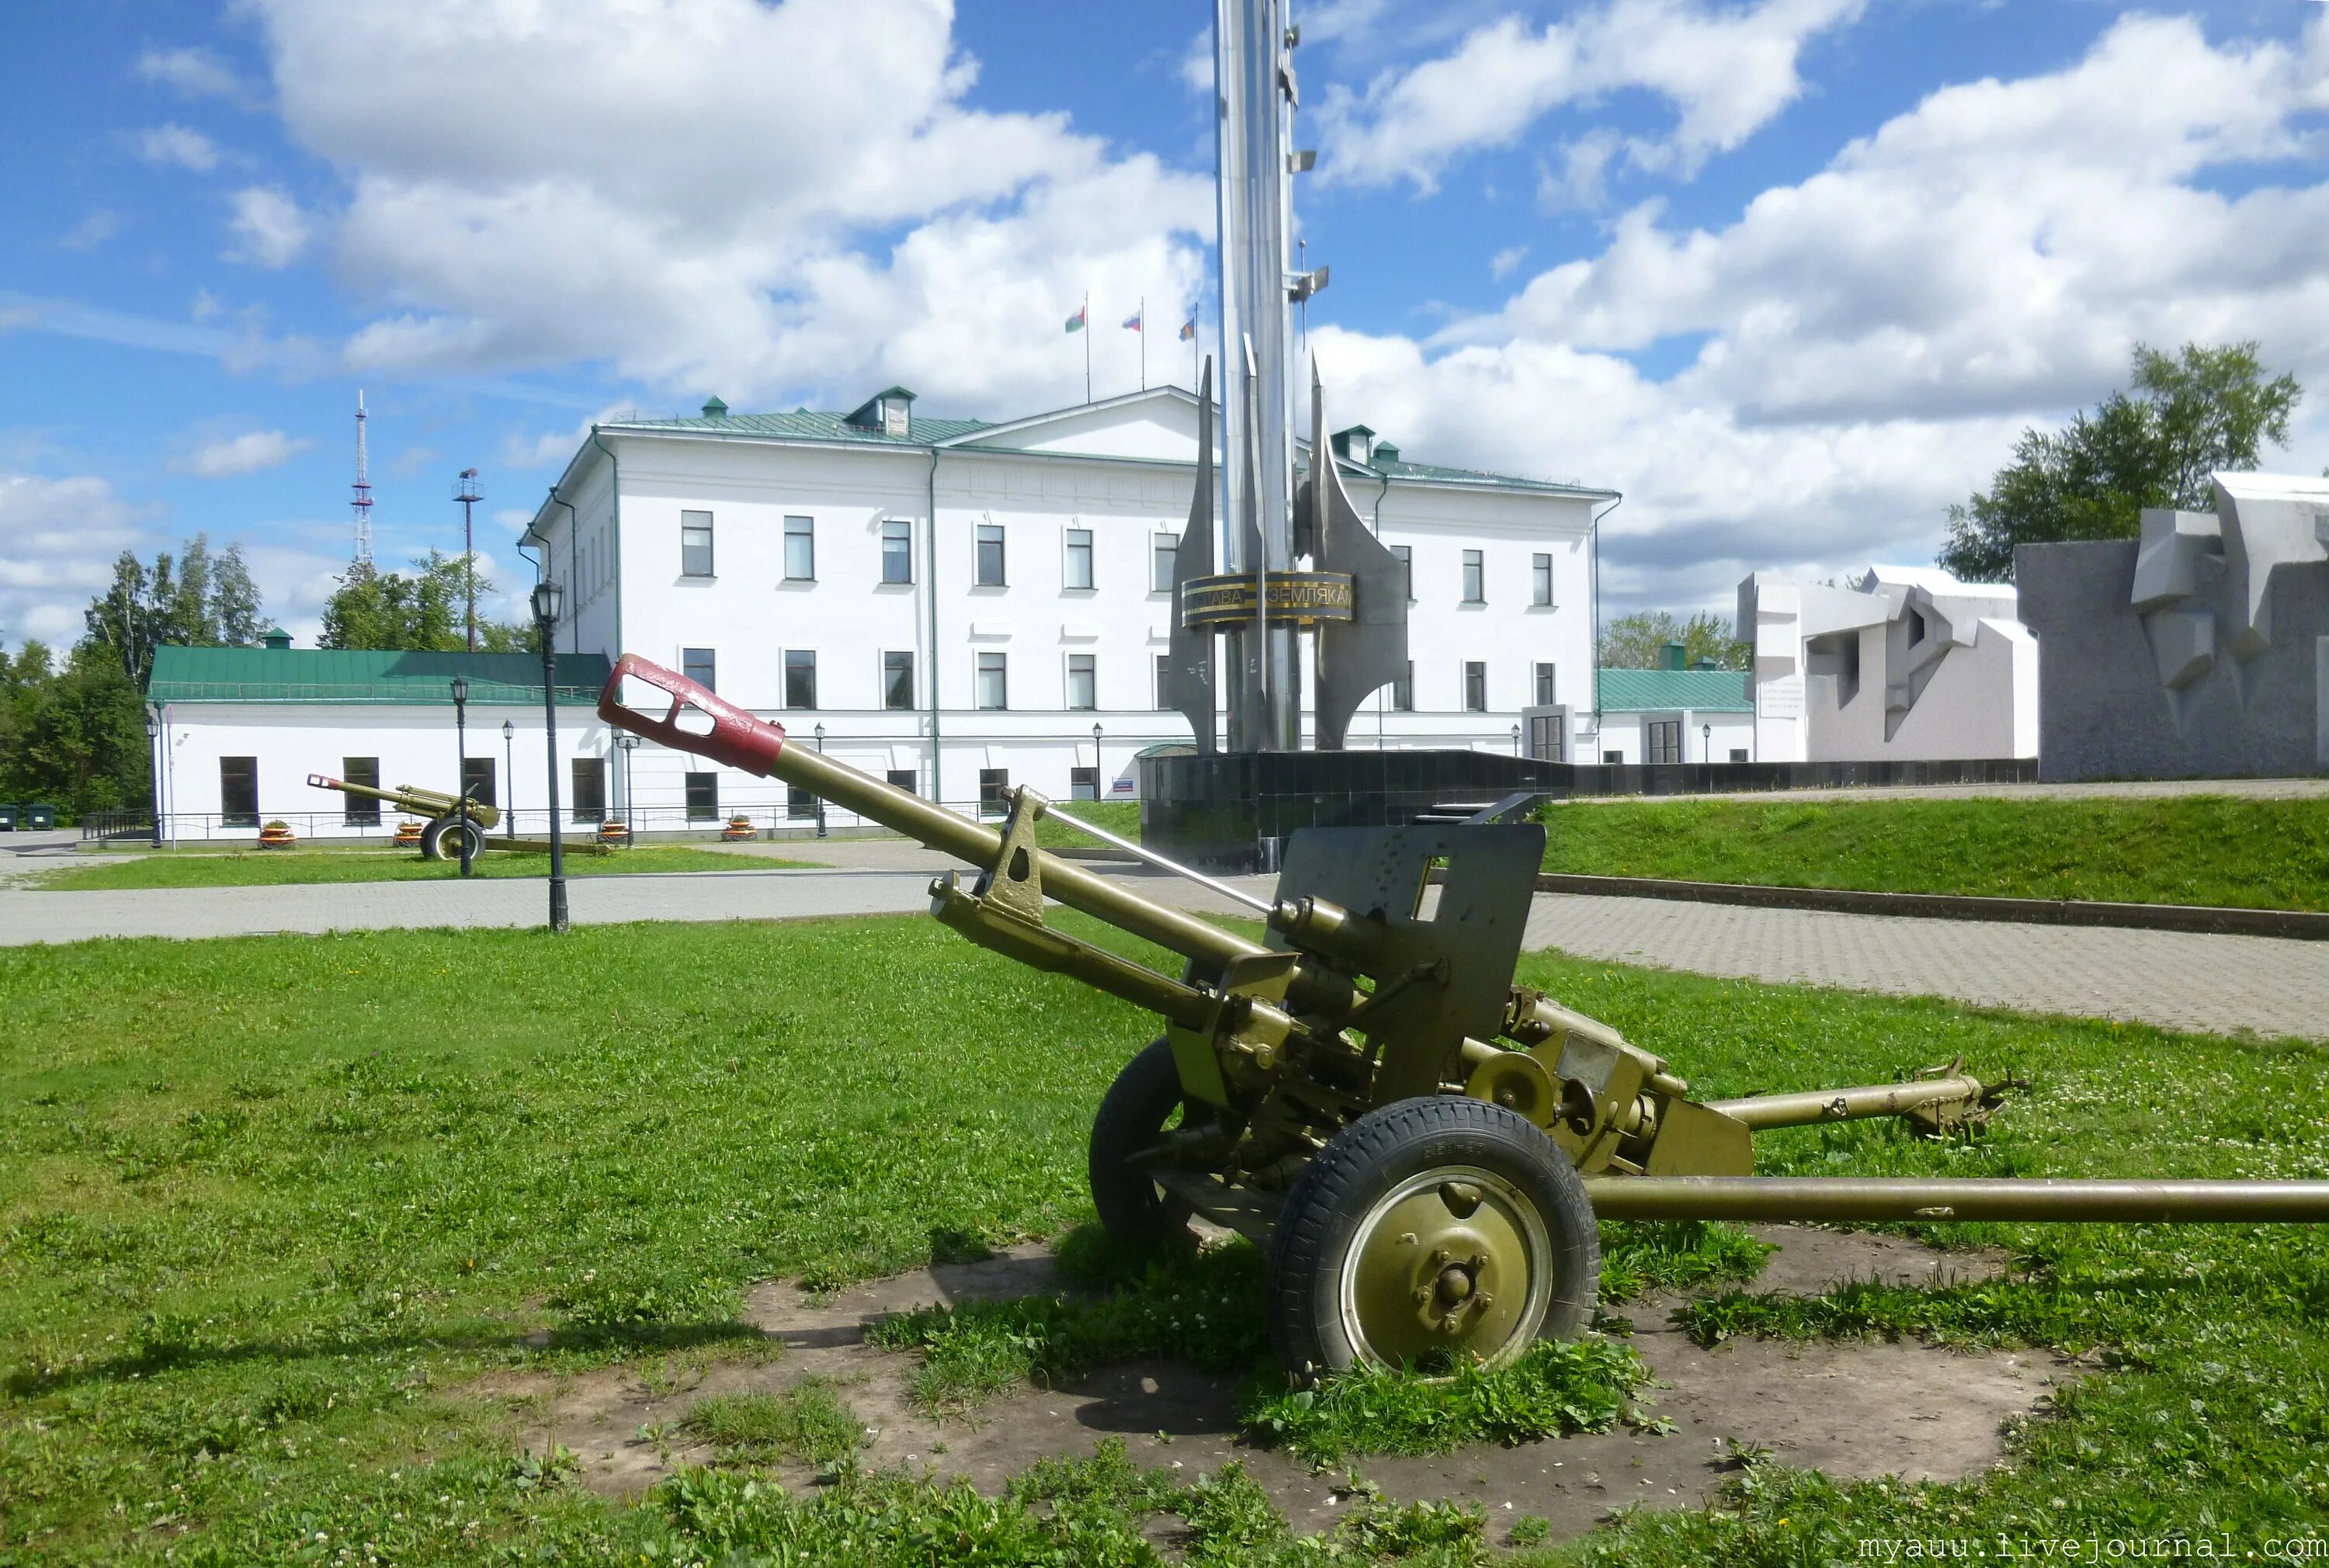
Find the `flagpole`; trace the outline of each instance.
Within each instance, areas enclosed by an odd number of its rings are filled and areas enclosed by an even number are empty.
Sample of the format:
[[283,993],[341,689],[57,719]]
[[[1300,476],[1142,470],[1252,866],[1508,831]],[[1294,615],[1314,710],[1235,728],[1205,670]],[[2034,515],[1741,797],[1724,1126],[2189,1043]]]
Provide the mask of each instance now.
[[1146,389],[1145,360],[1146,354],[1146,315],[1145,296],[1140,297],[1137,334],[1140,340],[1139,346],[1140,386],[1144,393]]
[[1086,375],[1087,406],[1092,402],[1091,385],[1091,357],[1090,344],[1093,334],[1089,317],[1089,293],[1087,290],[1083,304],[1083,334],[1086,345]]

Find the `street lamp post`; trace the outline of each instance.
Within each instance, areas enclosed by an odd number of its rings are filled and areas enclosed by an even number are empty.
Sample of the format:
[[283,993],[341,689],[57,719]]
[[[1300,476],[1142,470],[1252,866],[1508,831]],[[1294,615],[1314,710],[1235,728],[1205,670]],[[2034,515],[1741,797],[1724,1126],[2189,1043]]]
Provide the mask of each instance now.
[[456,675],[451,681],[451,693],[457,714],[457,744],[459,755],[456,781],[458,794],[459,874],[466,878],[473,875],[475,848],[471,828],[471,801],[466,777],[466,707],[468,692],[468,683],[465,676]]
[[1711,722],[1702,724],[1702,762],[1709,765],[1712,762],[1711,741]]
[[1522,726],[1516,723],[1511,728],[1511,736],[1513,754],[1516,757],[1522,755]]
[[163,841],[162,758],[158,743],[161,728],[158,708],[148,703],[145,708],[145,727],[149,744],[149,760],[152,769],[152,786],[153,819],[151,840],[154,849],[161,849]]
[[569,927],[567,892],[564,876],[556,760],[556,697],[554,634],[562,609],[563,587],[554,580],[544,578],[533,589],[532,605],[542,653],[550,843],[549,924],[554,933],[564,933]]
[[[827,826],[825,799],[821,793],[814,797],[816,803],[816,836],[820,839],[827,838]],[[825,726],[820,721],[813,728],[816,750],[822,755],[826,732]]]
[[631,765],[632,753],[639,744],[639,736],[627,731],[619,731],[612,737],[612,743],[620,750],[622,769],[624,845],[627,848],[636,846],[636,819],[634,789]]
[[1093,779],[1093,800],[1097,802],[1103,798],[1104,785],[1104,768],[1102,754],[1103,726],[1096,721],[1091,731],[1095,751]]
[[504,776],[511,800],[504,804],[504,839],[514,839],[514,726],[513,721],[505,718],[501,729],[504,738],[505,755]]

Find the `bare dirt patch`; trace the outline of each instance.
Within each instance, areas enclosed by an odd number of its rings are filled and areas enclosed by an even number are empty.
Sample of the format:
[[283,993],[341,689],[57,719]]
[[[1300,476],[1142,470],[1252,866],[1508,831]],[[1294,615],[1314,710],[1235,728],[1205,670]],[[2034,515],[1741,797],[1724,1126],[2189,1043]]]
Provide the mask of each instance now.
[[[819,1297],[775,1281],[751,1292],[745,1315],[782,1347],[765,1364],[721,1363],[662,1387],[623,1367],[558,1379],[503,1379],[478,1391],[506,1402],[530,1445],[563,1444],[580,1455],[588,1484],[612,1494],[637,1493],[680,1462],[712,1457],[681,1425],[689,1409],[705,1395],[745,1390],[777,1392],[811,1376],[832,1379],[866,1426],[863,1462],[943,1479],[960,1476],[990,1493],[1042,1457],[1087,1455],[1108,1436],[1123,1436],[1135,1461],[1194,1474],[1241,1459],[1297,1529],[1325,1528],[1349,1499],[1346,1473],[1314,1473],[1298,1460],[1236,1440],[1237,1375],[1203,1373],[1178,1362],[1138,1362],[1103,1368],[1070,1388],[1031,1389],[994,1402],[971,1420],[935,1421],[912,1404],[906,1390],[915,1358],[863,1344],[863,1324],[883,1314],[973,1299],[1005,1299],[1061,1288],[1047,1253],[1030,1246],[976,1263],[940,1266]],[[1585,1435],[1510,1449],[1483,1446],[1429,1459],[1377,1457],[1351,1467],[1396,1503],[1426,1498],[1473,1500],[1489,1510],[1494,1541],[1510,1520],[1543,1515],[1560,1535],[1581,1533],[1620,1507],[1695,1507],[1708,1500],[1740,1444],[1843,1478],[1962,1479],[1998,1462],[2005,1422],[2041,1407],[2056,1385],[2078,1375],[2067,1361],[2041,1352],[1965,1354],[1918,1344],[1734,1342],[1702,1349],[1666,1321],[1676,1298],[1658,1295],[1617,1309],[1660,1385],[1650,1398],[1674,1431]],[[1846,1278],[1928,1283],[2001,1273],[2002,1253],[1938,1252],[1900,1237],[1770,1225],[1758,1235],[1777,1246],[1759,1284],[1765,1289],[1812,1293]],[[810,1470],[796,1466],[783,1477],[795,1487],[816,1484]]]

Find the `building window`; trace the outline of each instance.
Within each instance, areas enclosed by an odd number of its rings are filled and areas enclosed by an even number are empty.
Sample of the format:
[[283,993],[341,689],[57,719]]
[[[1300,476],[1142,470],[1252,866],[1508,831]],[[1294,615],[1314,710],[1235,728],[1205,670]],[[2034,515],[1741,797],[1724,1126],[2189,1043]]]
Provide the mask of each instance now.
[[[344,756],[342,777],[345,783],[371,788],[379,788],[379,765],[377,756]],[[381,821],[381,803],[376,799],[349,795],[344,799],[344,826],[377,826]]]
[[489,757],[467,757],[462,760],[462,785],[474,803],[491,806],[497,804],[495,791],[495,760]]
[[882,655],[883,705],[887,709],[910,709],[914,705],[913,656],[910,652],[885,652]]
[[1067,709],[1073,710],[1096,709],[1096,656],[1091,654],[1069,654],[1067,664]]
[[980,709],[1007,709],[1007,676],[1006,655],[999,652],[982,652],[976,654],[976,705]]
[[1645,721],[1645,762],[1652,765],[1682,763],[1682,728],[1680,719]]
[[259,826],[257,759],[253,756],[232,756],[220,758],[222,822],[226,826]]
[[1565,760],[1563,716],[1556,713],[1532,716],[1529,720],[1529,756],[1538,759],[1557,762]]
[[1413,661],[1407,661],[1404,665],[1402,673],[1393,681],[1391,688],[1391,707],[1394,711],[1408,712],[1414,710]]
[[570,760],[571,800],[571,821],[580,823],[597,823],[605,822],[605,759],[594,757],[577,757]]
[[1171,593],[1176,583],[1178,536],[1171,533],[1156,532],[1152,534],[1152,592]]
[[1168,655],[1154,655],[1155,706],[1157,710],[1164,711],[1169,709],[1168,693],[1170,679],[1170,660]]
[[1909,646],[1916,646],[1925,639],[1928,630],[1926,620],[1920,612],[1912,609],[1908,613],[1907,619],[1908,635],[1907,640]]
[[789,650],[784,653],[784,687],[785,707],[795,709],[815,709],[817,706],[816,674],[816,653],[813,651]]
[[1553,592],[1552,557],[1548,553],[1532,554],[1532,605],[1541,607],[1551,607],[1554,605]]
[[814,520],[808,517],[787,516],[784,520],[784,577],[787,581],[812,581],[816,578]]
[[787,814],[790,819],[814,819],[817,811],[817,798],[812,791],[796,784],[787,786]]
[[983,521],[976,526],[975,586],[986,587],[1005,587],[1004,530],[1003,525]]
[[717,820],[719,813],[718,774],[712,772],[691,772],[684,775],[684,795],[686,817],[691,822]]
[[1466,662],[1463,670],[1464,704],[1466,710],[1475,712],[1487,711],[1485,665],[1484,662]]
[[684,576],[707,577],[713,576],[713,515],[708,511],[683,511],[681,516],[682,572]]
[[1007,770],[999,768],[984,768],[979,771],[979,807],[982,815],[1001,815],[1008,810],[1009,775]]
[[1391,552],[1399,560],[1401,568],[1405,598],[1410,604],[1416,603],[1413,583],[1412,557],[1412,548],[1405,545],[1391,546]]
[[1730,748],[1729,755],[1729,760],[1733,763],[1747,763],[1749,759],[1749,748]]
[[881,581],[884,584],[910,584],[913,580],[911,556],[911,523],[906,520],[886,520],[882,524],[882,566]]
[[1466,549],[1463,553],[1463,602],[1473,604],[1485,603],[1485,585],[1484,551],[1477,549]]
[[910,793],[918,793],[918,775],[915,769],[886,769],[884,776],[887,783],[893,787]]
[[1091,765],[1071,765],[1070,797],[1071,801],[1097,801],[1100,798],[1098,788],[1098,767]]
[[683,675],[709,690],[716,690],[716,658],[714,650],[700,648],[686,648],[682,651]]
[[1071,528],[1066,530],[1062,587],[1069,590],[1089,590],[1094,587],[1092,531],[1087,529]]
[[1534,706],[1549,707],[1557,705],[1557,666],[1551,662],[1539,662],[1534,665],[1533,677]]
[[1608,765],[1622,765],[1624,761],[1622,750],[1605,750],[1602,754],[1603,764]]

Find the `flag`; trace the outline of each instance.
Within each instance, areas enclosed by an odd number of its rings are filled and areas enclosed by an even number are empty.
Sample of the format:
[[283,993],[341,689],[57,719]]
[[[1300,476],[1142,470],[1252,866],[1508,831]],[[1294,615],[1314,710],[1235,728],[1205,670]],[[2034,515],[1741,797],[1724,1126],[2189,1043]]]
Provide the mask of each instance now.
[[1070,333],[1085,329],[1088,306],[1081,308],[1065,321],[1064,332]]
[[1192,341],[1196,337],[1197,325],[1196,319],[1193,317],[1184,323],[1178,333],[1179,341]]
[[1136,312],[1126,319],[1120,325],[1125,329],[1138,331],[1143,330],[1141,313]]

